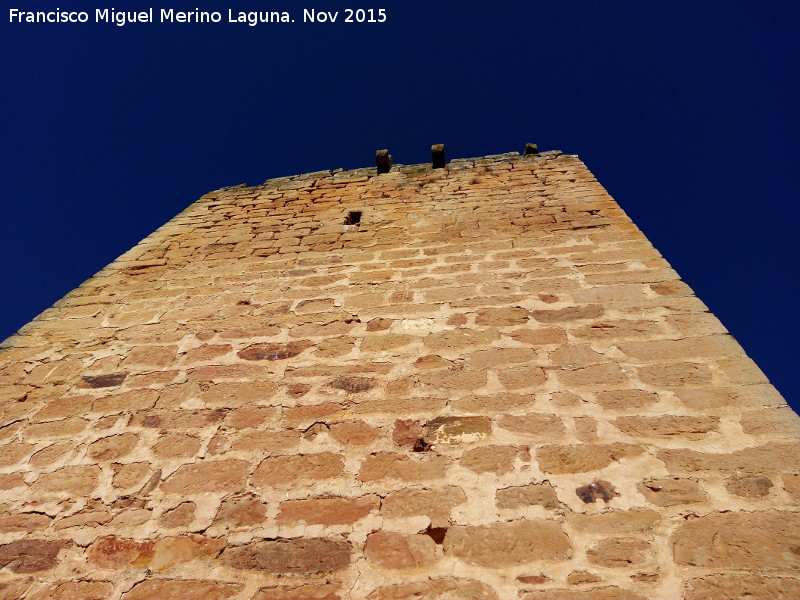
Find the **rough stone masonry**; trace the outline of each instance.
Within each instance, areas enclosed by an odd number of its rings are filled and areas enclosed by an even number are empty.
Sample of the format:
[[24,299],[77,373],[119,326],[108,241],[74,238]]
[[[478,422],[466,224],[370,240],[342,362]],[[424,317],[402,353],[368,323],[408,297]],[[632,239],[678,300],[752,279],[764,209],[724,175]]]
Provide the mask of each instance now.
[[423,165],[307,174],[209,193],[3,343],[0,364],[0,599],[56,600],[719,600],[800,598],[800,421],[751,360],[575,156],[549,152],[450,161],[444,169]]

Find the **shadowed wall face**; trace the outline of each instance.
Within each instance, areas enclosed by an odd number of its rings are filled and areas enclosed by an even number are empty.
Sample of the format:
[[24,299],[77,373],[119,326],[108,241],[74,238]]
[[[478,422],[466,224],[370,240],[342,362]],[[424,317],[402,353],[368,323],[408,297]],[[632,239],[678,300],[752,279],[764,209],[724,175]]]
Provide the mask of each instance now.
[[244,600],[566,599],[685,599],[799,596],[800,464],[798,419],[747,356],[577,159],[555,152],[453,161],[443,168],[420,166],[318,173],[223,190],[205,196],[4,343],[0,375],[0,597]]

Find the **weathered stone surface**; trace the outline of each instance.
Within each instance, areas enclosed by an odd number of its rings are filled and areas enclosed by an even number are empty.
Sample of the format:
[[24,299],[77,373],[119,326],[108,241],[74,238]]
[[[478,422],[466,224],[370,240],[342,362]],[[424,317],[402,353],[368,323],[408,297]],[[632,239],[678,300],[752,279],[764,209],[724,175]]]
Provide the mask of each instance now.
[[[104,600],[110,597],[114,587],[112,583],[107,581],[68,581],[66,582],[54,584],[47,589],[28,597],[28,600]],[[0,598],[3,598],[1,590],[0,592]]]
[[541,323],[553,323],[573,321],[583,319],[593,319],[601,316],[604,312],[603,308],[599,305],[587,305],[583,306],[578,306],[555,310],[536,310],[531,313],[532,317],[537,321]]
[[49,516],[37,513],[20,513],[0,516],[0,534],[20,532],[30,533],[48,528],[52,520]]
[[523,564],[538,560],[562,560],[571,557],[572,549],[569,539],[556,521],[513,521],[484,526],[461,526],[449,528],[444,541],[444,554],[454,556],[471,565],[496,568]]
[[251,465],[245,460],[228,459],[230,460],[202,461],[191,464],[183,465],[163,482],[160,489],[165,493],[180,494],[234,492],[244,488]]
[[575,473],[586,472],[603,468],[615,461],[640,454],[643,450],[642,446],[620,443],[604,444],[571,446],[547,445],[537,448],[536,457],[543,472],[550,473]]
[[397,479],[407,481],[417,481],[443,478],[446,470],[450,463],[450,458],[432,455],[425,453],[421,456],[411,457],[401,454],[381,452],[367,457],[358,473],[358,479],[365,482],[386,479]]
[[138,442],[138,436],[133,433],[123,433],[102,438],[90,444],[88,448],[88,454],[91,458],[101,461],[117,459],[126,455],[134,449]]
[[500,427],[515,433],[526,434],[528,439],[533,442],[538,441],[547,441],[559,439],[563,436],[565,429],[563,422],[558,416],[547,414],[538,414],[534,413],[520,416],[510,415],[503,416],[498,423]]
[[707,470],[720,471],[739,471],[758,474],[775,470],[800,471],[800,444],[796,443],[787,444],[771,443],[728,453],[719,453],[703,452],[686,449],[666,449],[658,452],[657,457],[664,462],[669,470],[675,472],[691,472]]
[[577,530],[593,533],[623,533],[645,531],[651,530],[661,520],[661,516],[658,512],[651,510],[614,510],[605,512],[592,514],[582,513],[571,513],[567,515],[567,522]]
[[624,374],[620,367],[613,363],[609,363],[569,369],[560,370],[558,373],[558,378],[561,383],[568,386],[593,386],[597,387],[611,384],[615,385],[623,383],[626,379]]
[[697,386],[711,382],[711,372],[707,365],[702,363],[683,362],[685,363],[671,363],[642,366],[637,369],[637,373],[640,380],[647,384],[661,387],[666,389]]
[[635,416],[621,417],[614,420],[612,424],[624,433],[636,437],[652,437],[679,436],[686,439],[701,439],[703,435],[717,430],[719,425],[719,417],[707,416],[690,416],[666,415],[655,417]]
[[384,531],[371,534],[367,537],[364,551],[367,559],[381,568],[390,569],[400,569],[415,568],[429,565],[437,560],[437,545],[430,536],[422,534],[415,534],[409,535]]
[[101,471],[99,467],[92,465],[81,465],[79,466],[65,466],[53,472],[42,474],[36,482],[31,486],[35,494],[70,494],[83,496],[92,492],[98,485]]
[[657,478],[647,480],[639,485],[638,489],[650,503],[665,507],[705,501],[707,497],[697,481],[692,479],[668,478]]
[[609,538],[597,543],[587,550],[587,557],[590,563],[600,566],[611,568],[621,568],[644,565],[651,560],[651,544],[644,540],[633,538]]
[[685,580],[683,587],[683,600],[739,600],[751,598],[755,600],[786,600],[800,597],[800,579],[795,575],[785,577],[746,573],[737,573],[733,574],[714,574]]
[[392,585],[378,588],[367,596],[367,600],[500,600],[494,590],[485,584],[474,580],[450,578],[434,578],[417,582]]
[[263,487],[278,484],[284,484],[306,479],[328,479],[340,476],[343,472],[344,456],[328,452],[313,454],[267,457],[255,470],[251,478],[251,484],[259,487]]
[[631,590],[627,590],[614,586],[603,587],[579,590],[561,589],[552,589],[528,592],[521,595],[519,600],[649,600],[649,598]]
[[187,527],[193,521],[197,507],[194,502],[183,502],[174,508],[162,514],[159,520],[159,525],[164,528],[174,528]]
[[267,505],[261,501],[258,497],[252,494],[242,496],[226,497],[222,502],[214,520],[214,524],[222,524],[234,527],[242,527],[260,524],[266,520],[267,510]]
[[509,472],[513,469],[513,465],[518,453],[518,449],[514,446],[510,446],[489,445],[468,450],[464,452],[459,462],[464,467],[476,473],[492,473],[499,475]]
[[292,500],[281,502],[280,511],[277,517],[278,522],[301,521],[311,524],[336,525],[352,524],[368,515],[373,510],[377,510],[381,504],[378,496],[363,496],[359,498],[330,497],[324,498],[311,498],[300,500]]
[[150,464],[145,462],[138,462],[126,464],[112,464],[115,474],[113,480],[113,486],[120,488],[130,488],[144,483],[145,477],[150,476],[152,472],[150,468]]
[[574,570],[566,578],[567,583],[574,585],[577,585],[589,583],[595,583],[602,580],[601,577],[591,572],[582,570]]
[[27,538],[0,545],[0,569],[6,568],[15,573],[31,573],[48,570],[56,566],[58,562],[58,555],[60,550],[70,545],[70,542],[63,540],[53,541]]
[[6,581],[0,582],[0,600],[18,600],[22,598],[31,585],[33,580],[29,578],[19,578]]
[[475,318],[476,325],[483,326],[495,326],[499,327],[526,324],[529,318],[529,310],[519,307],[510,307],[508,308],[502,308],[484,309],[477,311]]
[[677,564],[710,568],[741,569],[770,569],[796,572],[800,565],[800,554],[797,550],[800,537],[800,513],[784,511],[714,513],[687,521],[677,530],[672,540],[674,558]]
[[342,600],[342,596],[339,595],[340,586],[333,584],[315,584],[301,585],[294,587],[273,587],[263,588],[253,596],[252,600]]
[[743,476],[741,477],[733,477],[726,480],[725,485],[726,489],[731,493],[738,496],[749,498],[760,498],[768,495],[774,484],[770,479],[764,476]]
[[345,446],[361,446],[370,444],[380,435],[381,430],[362,421],[348,421],[340,423],[334,423],[330,425],[330,435],[339,443]]
[[532,364],[526,364],[496,371],[496,375],[499,381],[506,389],[513,390],[540,386],[546,382],[546,376],[544,370],[539,366]]
[[369,391],[377,385],[377,381],[371,378],[352,376],[343,376],[332,380],[328,385],[333,388],[342,390],[348,394],[354,394]]
[[245,360],[265,360],[269,361],[284,360],[299,355],[311,345],[307,342],[295,341],[284,343],[275,343],[253,344],[238,352],[237,356]]
[[160,538],[156,540],[139,541],[111,536],[100,538],[89,547],[87,560],[96,566],[107,569],[149,569],[155,571],[161,571],[194,560],[211,560],[221,551],[225,544],[224,540],[195,535]]
[[595,397],[598,403],[606,410],[627,411],[635,411],[651,405],[657,402],[659,398],[656,393],[637,389],[627,389],[625,390],[619,390],[595,392]]
[[438,417],[424,424],[423,433],[425,441],[431,444],[453,444],[474,442],[491,435],[491,420],[487,417],[463,417],[456,416],[452,417]]
[[497,490],[495,500],[498,508],[511,509],[534,505],[540,505],[550,509],[555,509],[561,506],[559,502],[554,488],[549,482],[545,482],[538,484],[531,484],[523,486],[510,487]]
[[782,406],[765,410],[748,412],[743,415],[741,421],[743,431],[748,434],[757,435],[783,435],[787,436],[800,437],[800,417],[788,406]]
[[350,562],[351,547],[349,543],[325,538],[297,538],[273,540],[252,543],[239,546],[230,546],[223,551],[220,560],[223,564],[236,569],[255,570],[268,573],[294,575],[312,574],[338,571],[348,566]]
[[783,474],[783,486],[787,493],[795,500],[800,500],[800,474]]
[[199,437],[183,433],[167,433],[161,437],[151,448],[154,455],[160,458],[170,459],[175,458],[187,458],[194,457],[198,452],[201,446],[202,442]]
[[389,518],[399,518],[420,515],[426,515],[430,518],[432,527],[439,527],[447,525],[451,511],[455,507],[466,502],[467,498],[463,489],[453,486],[428,489],[408,488],[388,493],[382,501],[380,511],[382,516]]
[[122,596],[122,600],[226,600],[238,594],[244,586],[238,583],[227,583],[212,581],[153,579],[148,579],[137,584],[128,592]]

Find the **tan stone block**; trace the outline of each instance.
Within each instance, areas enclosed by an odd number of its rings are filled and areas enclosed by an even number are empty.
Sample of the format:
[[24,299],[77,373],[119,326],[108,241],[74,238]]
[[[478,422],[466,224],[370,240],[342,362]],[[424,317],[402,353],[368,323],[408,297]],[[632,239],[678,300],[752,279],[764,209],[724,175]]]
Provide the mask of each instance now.
[[567,370],[559,370],[557,374],[559,381],[566,385],[573,386],[603,386],[611,384],[614,385],[624,383],[626,378],[620,367],[613,363],[605,364],[595,365]]
[[87,453],[90,458],[100,461],[112,460],[120,458],[130,453],[136,446],[138,442],[138,436],[133,433],[123,433],[102,438],[93,442],[89,445]]
[[497,507],[503,509],[513,509],[535,505],[539,505],[549,509],[557,509],[562,505],[558,500],[555,490],[549,482],[538,483],[534,483],[522,486],[510,487],[497,490],[495,500]]
[[567,336],[565,330],[556,328],[550,328],[546,329],[518,329],[507,334],[506,335],[519,342],[535,346],[557,344],[562,344],[567,342]]
[[671,472],[691,472],[707,470],[716,471],[738,471],[757,474],[779,470],[786,471],[800,470],[800,443],[786,444],[772,443],[728,453],[720,453],[702,452],[686,449],[670,449],[660,450],[656,455],[663,462]]
[[613,420],[612,424],[622,432],[634,437],[650,437],[679,436],[686,439],[702,439],[705,434],[717,431],[719,426],[719,418],[708,416],[694,416],[667,415],[658,417],[640,416],[634,416],[620,417]]
[[604,309],[599,305],[590,304],[583,306],[577,306],[560,309],[548,310],[535,310],[531,312],[532,317],[537,321],[541,323],[557,323],[566,322],[584,319],[596,319],[605,313]]
[[244,586],[239,583],[226,583],[214,581],[155,579],[147,579],[137,584],[129,591],[122,596],[122,600],[227,600],[237,595]]
[[80,396],[76,397],[62,397],[48,402],[40,411],[36,413],[32,419],[35,422],[49,421],[56,419],[63,419],[85,415],[89,410],[95,398],[88,396]]
[[446,526],[449,521],[450,513],[454,507],[464,503],[467,499],[463,490],[455,486],[449,486],[440,488],[424,489],[408,488],[387,493],[382,502],[380,510],[382,516],[389,518],[401,518],[411,516],[424,515],[430,518],[432,527],[439,527]]
[[194,502],[188,501],[180,504],[174,508],[162,514],[158,521],[159,525],[164,528],[186,528],[194,519],[197,507]]
[[546,376],[542,368],[534,365],[522,365],[510,369],[498,370],[496,374],[501,384],[508,389],[518,389],[539,386],[546,382]]
[[745,512],[713,513],[687,521],[678,528],[672,539],[673,554],[676,564],[716,569],[764,569],[796,572],[800,564],[800,556],[795,551],[800,534],[800,514],[786,511],[765,511],[761,512]]
[[667,478],[648,479],[638,486],[639,490],[650,503],[665,507],[704,501],[708,498],[697,481],[693,479]]
[[296,538],[294,539],[280,539],[256,542],[239,546],[230,546],[224,550],[220,558],[221,563],[234,569],[251,570],[261,573],[296,575],[304,575],[339,571],[350,565],[351,548],[349,543],[325,538]]
[[10,572],[25,574],[49,570],[58,564],[58,554],[62,549],[71,545],[70,541],[64,540],[50,541],[27,538],[23,540],[19,540],[4,544],[0,544],[0,569],[7,568]]
[[449,302],[457,300],[461,300],[473,297],[478,293],[475,286],[471,286],[452,287],[448,287],[429,289],[424,292],[424,297],[427,302],[436,303],[440,303]]
[[237,407],[245,405],[254,405],[267,403],[278,390],[278,385],[270,381],[254,381],[246,383],[218,383],[211,386],[199,397],[208,407]]
[[186,494],[232,492],[240,490],[244,487],[250,468],[250,463],[243,460],[230,459],[226,460],[209,460],[183,465],[165,480],[161,484],[160,489],[166,494]]
[[405,569],[422,567],[430,565],[438,559],[437,545],[430,536],[422,534],[413,534],[409,535],[398,533],[382,531],[370,534],[367,538],[364,550],[367,560],[384,569]]
[[385,334],[383,335],[374,335],[365,338],[361,341],[360,348],[362,352],[382,352],[409,345],[419,338],[415,336],[400,334]]
[[785,403],[782,397],[772,385],[753,385],[736,388],[718,388],[678,389],[674,390],[676,397],[686,406],[694,410],[724,410],[724,414],[729,414],[732,409],[738,409],[747,407],[760,408],[767,406],[782,407]]
[[529,363],[537,360],[537,355],[533,350],[526,348],[492,348],[492,349],[476,351],[468,355],[467,358],[470,368],[478,369],[495,368],[517,363]]
[[31,487],[32,492],[37,495],[60,494],[67,494],[81,496],[90,494],[98,485],[101,471],[99,467],[94,465],[82,465],[80,466],[64,466],[50,473],[42,474]]
[[276,484],[288,484],[301,480],[330,479],[343,475],[344,456],[328,452],[314,454],[268,457],[262,461],[253,473],[251,480],[251,484],[257,487],[265,487]]
[[11,443],[0,446],[0,467],[7,467],[18,463],[23,459],[29,456],[36,446],[32,444],[28,444],[23,442],[13,442]]
[[54,525],[54,529],[59,530],[74,527],[96,527],[112,520],[112,516],[108,511],[102,510],[92,511],[94,510],[87,510],[70,516],[59,519]]
[[[139,412],[131,416],[130,427],[137,427],[156,428],[171,431],[187,429],[199,429],[217,425],[221,421],[230,413],[224,409],[203,409],[199,410],[159,410]],[[276,412],[276,409],[268,409]]]
[[465,468],[478,474],[491,472],[497,475],[501,475],[512,470],[514,461],[518,453],[518,449],[514,446],[508,446],[491,445],[475,448],[464,452],[459,462]]
[[252,600],[342,600],[342,597],[338,593],[341,587],[337,584],[312,584],[302,585],[294,587],[273,587],[263,588],[253,596]]
[[139,366],[156,367],[163,369],[172,365],[178,360],[178,346],[142,346],[133,348],[124,359],[121,364],[123,368],[127,368],[133,365]]
[[232,346],[228,344],[205,344],[205,345],[187,350],[182,356],[181,362],[188,364],[210,361],[221,356],[223,356],[231,352]]
[[458,526],[449,528],[444,541],[444,551],[446,555],[453,556],[468,564],[482,567],[497,568],[524,564],[540,560],[566,560],[572,555],[572,548],[569,539],[556,521],[548,521],[523,520],[480,526]]
[[643,447],[637,445],[620,443],[611,444],[589,444],[573,446],[546,445],[537,449],[536,454],[537,460],[542,471],[548,473],[576,473],[587,472],[603,468],[615,461],[640,454],[644,451]]
[[548,358],[552,364],[565,367],[576,367],[605,362],[610,361],[605,356],[593,350],[589,344],[565,344],[555,351],[550,353]]
[[151,390],[135,390],[96,399],[92,406],[92,412],[103,414],[114,414],[122,412],[134,412],[151,409],[155,404],[158,399],[158,392]]
[[224,419],[225,425],[235,429],[247,429],[256,428],[262,425],[268,421],[274,420],[277,416],[277,409],[273,407],[253,406],[242,406],[228,412]]
[[252,494],[241,496],[236,496],[226,497],[222,502],[214,520],[215,524],[226,525],[232,527],[245,527],[262,524],[267,520],[267,505],[260,500],[256,495]]
[[143,462],[136,462],[128,464],[112,464],[115,474],[113,480],[113,486],[120,488],[130,488],[137,485],[144,485],[144,480],[152,474],[149,463]]
[[188,458],[196,456],[198,453],[202,443],[201,439],[195,436],[183,433],[168,433],[161,436],[156,443],[152,446],[151,450],[155,456],[165,459]]
[[726,489],[732,494],[743,497],[750,498],[760,498],[768,495],[770,490],[774,484],[770,479],[764,476],[736,476],[726,480],[725,485]]
[[506,393],[502,394],[467,396],[449,402],[450,406],[457,411],[471,413],[504,413],[510,411],[523,410],[532,408],[536,401],[536,397],[532,394]]
[[636,389],[623,390],[603,391],[594,393],[597,403],[607,410],[617,410],[621,411],[642,409],[656,403],[659,399],[657,393]]
[[509,431],[520,434],[526,434],[531,442],[546,441],[551,441],[559,439],[565,434],[565,428],[560,418],[554,415],[548,414],[538,414],[534,413],[520,416],[508,415],[503,416],[498,423],[499,426]]
[[357,477],[360,481],[367,482],[385,479],[397,479],[405,481],[417,481],[444,478],[446,470],[450,463],[450,458],[421,453],[421,456],[412,457],[402,454],[381,452],[368,456],[363,463]]
[[[104,600],[112,595],[114,587],[112,583],[107,581],[68,581],[50,585],[47,589],[28,597],[31,600]],[[6,599],[2,594],[2,589],[0,589],[0,598]]]
[[567,522],[577,530],[592,533],[611,533],[615,534],[650,531],[661,521],[661,514],[653,510],[633,509],[635,510],[612,510],[600,513],[568,513]]
[[350,525],[367,516],[370,512],[379,508],[380,500],[378,496],[369,495],[356,498],[333,497],[317,498],[312,498],[301,500],[289,500],[280,503],[280,511],[277,517],[278,522],[302,521],[310,524],[335,525]]
[[787,493],[795,500],[800,500],[800,474],[787,474],[789,473],[783,475],[783,486]]
[[526,592],[520,596],[520,600],[648,600],[650,596],[644,596],[634,591],[621,588],[614,586],[599,587],[579,590],[571,589],[552,589]]
[[479,370],[448,370],[422,374],[418,375],[418,381],[424,385],[435,388],[441,388],[445,390],[471,390],[485,386],[487,382],[487,372]]
[[683,387],[690,387],[705,384],[711,381],[711,373],[707,365],[700,363],[683,362],[679,363],[656,364],[644,366],[637,368],[637,374],[643,383],[666,388]]
[[339,443],[345,446],[359,446],[371,444],[381,433],[381,429],[370,425],[362,421],[349,421],[340,423],[334,423],[330,425],[330,435]]
[[527,309],[520,307],[511,307],[507,308],[488,308],[477,311],[475,318],[476,325],[483,326],[492,326],[501,327],[517,325],[522,325],[528,322],[530,313]]
[[663,335],[661,324],[653,321],[633,319],[621,319],[619,320],[605,320],[596,322],[589,326],[572,329],[571,334],[578,339],[587,340],[617,340],[650,338]]
[[25,430],[24,436],[26,440],[33,440],[45,438],[64,438],[73,439],[83,432],[90,423],[86,420],[76,417],[72,417],[67,419],[29,425]]
[[31,533],[35,531],[46,529],[52,521],[50,517],[37,513],[19,513],[15,514],[8,514],[0,517],[0,534],[14,533],[19,532]]
[[464,348],[468,348],[488,345],[499,338],[499,334],[497,330],[493,328],[482,330],[474,330],[463,328],[458,328],[429,334],[423,340],[424,345],[434,351],[446,353],[454,353],[461,355]]
[[685,580],[683,588],[683,600],[739,600],[745,598],[757,598],[767,600],[780,600],[800,597],[800,579],[793,575],[786,577],[749,573],[737,573],[733,574],[712,574]]
[[601,541],[591,547],[587,551],[587,557],[590,563],[600,566],[611,568],[621,568],[642,566],[652,560],[651,545],[648,541],[635,538],[610,538]]
[[17,578],[9,580],[0,583],[0,600],[18,600],[23,597],[30,587],[34,580],[30,578]]
[[699,357],[721,357],[741,355],[743,351],[737,342],[731,337],[727,335],[714,335],[716,336],[692,337],[676,340],[657,340],[626,342],[619,344],[618,348],[627,355],[639,361],[646,362],[694,358]]
[[475,580],[452,578],[430,578],[423,581],[390,585],[377,588],[367,596],[367,600],[468,600],[478,599],[483,600],[499,600],[499,597],[494,590],[487,585]]
[[748,412],[742,415],[741,422],[744,433],[754,435],[782,435],[787,436],[800,437],[800,417],[788,406],[782,406],[765,410]]

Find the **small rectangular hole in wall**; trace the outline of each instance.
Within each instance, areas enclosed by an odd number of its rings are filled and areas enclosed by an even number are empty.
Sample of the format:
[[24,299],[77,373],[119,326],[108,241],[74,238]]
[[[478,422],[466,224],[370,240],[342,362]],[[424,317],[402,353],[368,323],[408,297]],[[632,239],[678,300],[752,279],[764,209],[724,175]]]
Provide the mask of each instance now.
[[352,225],[359,224],[361,220],[362,212],[360,211],[351,211],[346,215],[344,223],[346,225]]

